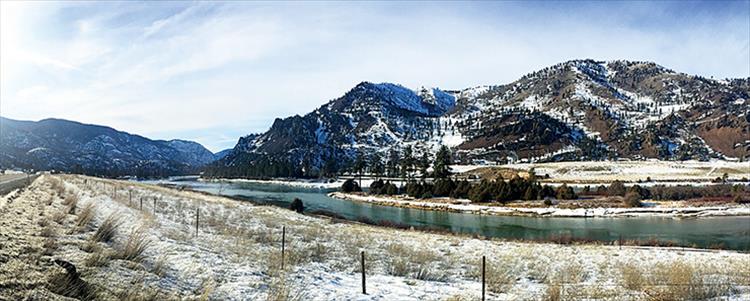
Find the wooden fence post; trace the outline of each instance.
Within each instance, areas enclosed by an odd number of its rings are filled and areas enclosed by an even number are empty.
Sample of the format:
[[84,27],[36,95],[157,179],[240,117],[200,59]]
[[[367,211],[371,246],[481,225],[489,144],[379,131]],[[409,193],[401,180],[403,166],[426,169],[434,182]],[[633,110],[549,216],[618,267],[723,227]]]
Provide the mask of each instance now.
[[284,269],[285,251],[285,226],[282,226],[282,239],[281,258],[281,267],[282,271]]
[[158,198],[154,197],[153,214],[156,215],[157,213],[157,199]]
[[363,251],[361,251],[361,265],[362,285],[362,293],[366,295],[367,294],[366,289],[366,275],[365,256],[365,252]]
[[138,210],[143,211],[143,198],[141,198],[140,201],[140,209]]
[[132,207],[132,190],[129,190],[129,205],[130,203]]
[[199,222],[199,205],[196,209],[196,219],[195,230],[195,234],[196,238],[198,236]]
[[485,299],[485,286],[486,268],[485,269],[486,262],[486,256],[483,255],[482,260],[482,301],[486,300]]
[[622,234],[620,234],[619,237],[618,246],[619,244],[619,250],[622,250],[622,246],[623,242]]

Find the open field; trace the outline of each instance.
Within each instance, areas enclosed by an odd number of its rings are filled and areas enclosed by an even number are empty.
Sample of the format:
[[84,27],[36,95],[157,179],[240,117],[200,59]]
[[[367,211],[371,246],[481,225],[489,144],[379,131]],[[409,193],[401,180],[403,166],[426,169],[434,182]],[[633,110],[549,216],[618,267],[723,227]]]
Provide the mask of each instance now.
[[478,167],[473,169],[462,165],[462,171],[478,174],[486,174],[493,170],[505,170],[509,172],[518,172],[525,173],[533,168],[538,176],[549,175],[550,179],[543,181],[553,183],[570,183],[593,184],[609,183],[615,180],[629,182],[646,181],[649,177],[653,182],[649,184],[706,183],[727,174],[730,180],[736,181],[750,178],[750,162],[710,161],[706,162],[692,161],[593,161],[571,162],[537,163],[512,164],[489,167]]
[[[299,214],[282,208],[259,206],[195,192],[176,190],[150,185],[77,176],[58,176],[44,175],[26,189],[14,191],[0,200],[0,299],[58,299],[63,295],[85,299],[167,300],[173,299],[258,300],[477,300],[481,290],[480,258],[487,255],[487,276],[488,300],[739,300],[750,299],[750,255],[736,252],[588,245],[566,245],[508,242],[376,227]],[[366,251],[368,295],[360,294],[359,251]],[[281,228],[286,226],[285,265],[281,268]],[[66,272],[62,260],[75,266],[76,273]],[[195,227],[197,209],[200,213],[197,235]]]

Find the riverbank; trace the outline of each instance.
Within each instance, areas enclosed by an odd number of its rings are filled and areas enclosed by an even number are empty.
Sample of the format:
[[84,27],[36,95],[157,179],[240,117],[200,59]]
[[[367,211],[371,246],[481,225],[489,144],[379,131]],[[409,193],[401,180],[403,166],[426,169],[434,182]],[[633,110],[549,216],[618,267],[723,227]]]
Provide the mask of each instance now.
[[[645,300],[654,295],[670,299],[720,298],[730,300],[745,300],[750,297],[750,254],[728,251],[595,245],[508,242],[370,226],[299,214],[282,208],[254,205],[221,197],[146,184],[78,176],[56,176],[44,175],[26,189],[0,197],[0,245],[0,299],[56,299],[63,295],[78,298],[89,296],[99,300],[144,299],[174,300],[182,299],[235,300],[476,300],[481,292],[481,258],[486,255],[488,300],[611,299]],[[76,267],[79,286],[70,291],[70,275],[54,260],[67,262]],[[360,262],[362,250],[366,256],[367,295],[361,294]],[[281,268],[282,227],[285,231],[285,265]],[[111,233],[110,239],[101,239],[103,233]],[[196,229],[197,211],[200,217]]]
[[418,209],[467,213],[506,216],[558,217],[638,217],[649,216],[681,218],[727,216],[750,216],[750,205],[691,207],[664,206],[660,203],[651,203],[654,206],[634,208],[559,208],[554,206],[544,207],[517,207],[486,205],[472,203],[468,200],[446,198],[423,200],[419,200],[405,196],[388,196],[333,192],[328,194],[330,197],[343,200],[370,203],[379,205]]

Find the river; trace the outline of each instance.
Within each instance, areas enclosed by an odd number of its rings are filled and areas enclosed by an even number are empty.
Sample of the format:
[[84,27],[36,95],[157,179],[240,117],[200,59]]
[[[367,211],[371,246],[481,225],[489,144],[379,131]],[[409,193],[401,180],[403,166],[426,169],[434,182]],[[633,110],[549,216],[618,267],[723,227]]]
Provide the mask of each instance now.
[[547,239],[557,236],[570,236],[577,238],[611,242],[622,238],[626,240],[648,240],[671,241],[681,245],[704,247],[720,245],[727,249],[750,251],[750,217],[715,217],[682,219],[658,217],[578,218],[572,217],[539,217],[495,216],[393,207],[339,200],[327,196],[328,190],[296,187],[274,184],[230,182],[221,183],[197,181],[193,179],[157,182],[184,186],[199,191],[247,199],[255,203],[265,204],[287,207],[294,198],[301,198],[307,211],[322,210],[335,213],[347,219],[354,220],[364,218],[375,221],[387,221],[392,223],[420,227],[436,228],[462,234],[476,234],[487,237],[522,239]]

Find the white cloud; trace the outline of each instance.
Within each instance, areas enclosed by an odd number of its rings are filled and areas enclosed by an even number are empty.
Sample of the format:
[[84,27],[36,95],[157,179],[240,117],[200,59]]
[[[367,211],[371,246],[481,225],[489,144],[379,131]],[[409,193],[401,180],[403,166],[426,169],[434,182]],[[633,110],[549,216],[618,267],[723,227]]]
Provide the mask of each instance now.
[[443,2],[439,5],[344,3],[209,3],[144,5],[140,3],[1,3],[0,49],[0,104],[3,116],[25,119],[56,117],[101,124],[157,138],[196,138],[214,150],[231,146],[237,139],[222,133],[243,134],[265,130],[276,117],[305,113],[338,96],[362,80],[396,82],[415,88],[424,85],[455,89],[484,84],[501,84],[548,65],[575,58],[651,60],[678,71],[717,77],[748,76],[750,59],[747,54],[750,16],[733,13],[715,16],[696,14],[689,19],[671,15],[671,9],[657,7],[613,8],[622,14],[602,14],[598,3],[591,8],[560,10],[565,4],[546,4],[531,8],[519,3],[485,3],[467,6]]

